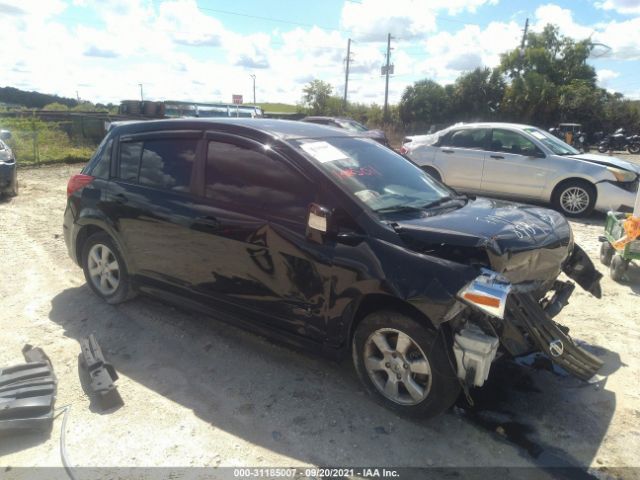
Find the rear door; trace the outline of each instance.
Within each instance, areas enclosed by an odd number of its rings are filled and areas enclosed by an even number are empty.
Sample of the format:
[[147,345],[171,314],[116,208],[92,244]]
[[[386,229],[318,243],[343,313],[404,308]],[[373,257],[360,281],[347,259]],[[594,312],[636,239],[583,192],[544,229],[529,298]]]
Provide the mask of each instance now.
[[192,248],[192,229],[199,220],[200,215],[193,203],[195,180],[199,176],[197,157],[203,141],[201,131],[170,131],[124,136],[120,138],[114,176],[110,184],[106,204],[124,245],[125,255],[136,280],[143,289],[166,288],[186,289],[192,284],[192,269],[199,261]]
[[444,183],[452,187],[463,191],[474,192],[480,192],[485,158],[485,149],[491,129],[481,128],[460,128],[447,133],[440,141],[436,149],[434,164],[441,172]]
[[484,193],[500,196],[514,198],[539,199],[545,186],[549,167],[542,151],[529,139],[517,131],[505,129],[493,129],[489,148],[486,156],[481,188]]

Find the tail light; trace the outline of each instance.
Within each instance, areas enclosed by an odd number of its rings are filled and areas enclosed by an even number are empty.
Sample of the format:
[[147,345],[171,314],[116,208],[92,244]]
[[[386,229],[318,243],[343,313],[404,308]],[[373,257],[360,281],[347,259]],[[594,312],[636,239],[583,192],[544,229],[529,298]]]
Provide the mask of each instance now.
[[72,194],[90,184],[95,178],[92,176],[82,174],[78,174],[71,177],[69,180],[67,187],[67,197],[70,197]]
[[400,149],[400,153],[403,155],[407,155],[409,153],[409,149],[403,145]]

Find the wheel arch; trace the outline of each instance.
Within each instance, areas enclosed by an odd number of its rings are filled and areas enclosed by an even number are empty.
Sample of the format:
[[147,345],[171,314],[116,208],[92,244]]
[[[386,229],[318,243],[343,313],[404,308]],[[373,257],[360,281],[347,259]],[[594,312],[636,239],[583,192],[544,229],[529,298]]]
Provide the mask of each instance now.
[[112,239],[116,245],[124,262],[128,272],[132,273],[130,262],[124,250],[119,238],[115,235],[113,230],[107,225],[100,222],[89,221],[89,222],[83,224],[78,231],[75,243],[75,252],[78,263],[82,267],[82,253],[87,240],[92,236],[98,233],[104,233]]
[[348,345],[350,351],[354,333],[361,321],[368,315],[374,312],[384,310],[391,310],[406,315],[419,323],[429,329],[435,330],[436,328],[432,320],[424,313],[410,303],[399,298],[384,294],[376,293],[372,293],[364,296],[359,302],[356,308],[349,326]]
[[562,179],[555,182],[555,184],[551,190],[549,196],[548,201],[552,202],[561,187],[569,183],[574,182],[585,182],[592,186],[595,192],[595,198],[594,203],[597,202],[597,187],[595,182],[591,179],[587,177],[573,175]]

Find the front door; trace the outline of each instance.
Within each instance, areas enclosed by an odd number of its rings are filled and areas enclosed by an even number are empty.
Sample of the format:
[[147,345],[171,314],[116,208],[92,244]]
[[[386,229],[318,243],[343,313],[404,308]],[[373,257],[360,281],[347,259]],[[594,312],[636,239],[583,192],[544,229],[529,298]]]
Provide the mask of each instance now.
[[533,142],[517,132],[505,129],[493,129],[490,145],[486,156],[481,186],[483,193],[499,196],[517,198],[536,199],[540,198],[546,182],[547,172],[546,162],[541,151]]
[[211,303],[239,312],[254,321],[267,322],[289,332],[321,340],[324,329],[324,318],[330,279],[331,259],[325,248],[311,243],[305,238],[306,218],[309,204],[316,200],[316,190],[312,181],[290,161],[267,147],[252,140],[223,133],[209,133],[206,139],[206,171],[204,176],[203,197],[198,207],[202,217],[209,220],[200,231],[197,242],[201,259],[193,288],[198,294],[205,295]]

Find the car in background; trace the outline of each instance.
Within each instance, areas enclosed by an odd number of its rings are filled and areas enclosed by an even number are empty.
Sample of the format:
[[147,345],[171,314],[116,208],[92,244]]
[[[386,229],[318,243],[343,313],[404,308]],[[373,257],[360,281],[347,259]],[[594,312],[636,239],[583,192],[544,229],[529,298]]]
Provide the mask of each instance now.
[[603,212],[610,210],[632,211],[639,182],[640,166],[614,157],[591,154],[583,154],[548,132],[529,125],[502,123],[477,123],[462,125],[443,130],[438,134],[403,144],[403,153],[432,176],[457,190],[477,194],[535,202],[551,203],[557,210],[570,217],[588,216],[594,209]]
[[18,194],[17,168],[15,156],[9,146],[4,141],[0,140],[0,196],[4,195],[15,196]]
[[319,116],[307,116],[300,121],[343,129],[351,132],[356,133],[360,136],[370,138],[386,146],[390,146],[388,140],[385,134],[382,130],[374,129],[370,129],[358,122],[352,119],[339,117]]
[[587,381],[603,363],[574,343],[551,318],[563,308],[575,285],[557,278],[562,271],[597,298],[601,297],[600,275],[582,249],[575,244],[569,223],[558,212],[504,201],[462,196],[431,178],[411,162],[373,140],[348,131],[295,121],[256,119],[193,119],[126,122],[112,127],[88,164],[68,182],[63,228],[69,255],[83,269],[88,287],[108,303],[120,303],[141,292],[204,311],[227,321],[332,357],[351,358],[364,387],[384,405],[400,413],[433,417],[453,404],[462,389],[484,384],[497,353],[520,356],[540,350],[577,377]]

